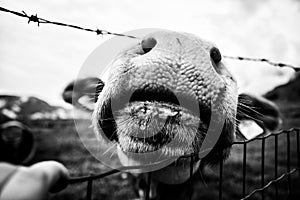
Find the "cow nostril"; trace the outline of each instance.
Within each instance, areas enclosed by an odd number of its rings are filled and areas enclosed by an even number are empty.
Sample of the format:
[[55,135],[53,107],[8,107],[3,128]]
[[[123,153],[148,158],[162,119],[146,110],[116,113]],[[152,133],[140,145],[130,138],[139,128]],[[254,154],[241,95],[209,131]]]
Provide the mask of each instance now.
[[143,51],[146,53],[147,53],[152,50],[155,46],[157,42],[156,41],[154,38],[150,37],[150,38],[143,39],[141,43]]

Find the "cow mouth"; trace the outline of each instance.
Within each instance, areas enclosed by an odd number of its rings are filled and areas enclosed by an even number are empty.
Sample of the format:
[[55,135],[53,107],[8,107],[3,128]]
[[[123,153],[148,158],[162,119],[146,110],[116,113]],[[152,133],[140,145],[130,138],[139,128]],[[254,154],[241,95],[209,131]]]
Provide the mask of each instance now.
[[[172,156],[185,156],[196,153],[198,140],[202,140],[205,136],[210,119],[211,112],[209,107],[202,104],[196,101],[192,98],[181,94],[175,94],[167,88],[160,86],[148,85],[132,92],[124,92],[119,96],[108,99],[102,107],[98,121],[103,132],[108,139],[117,143],[123,152],[144,153],[156,151],[162,149]],[[194,136],[187,136],[191,133],[194,133]],[[184,134],[184,131],[189,132]],[[201,114],[199,117],[199,111]]]

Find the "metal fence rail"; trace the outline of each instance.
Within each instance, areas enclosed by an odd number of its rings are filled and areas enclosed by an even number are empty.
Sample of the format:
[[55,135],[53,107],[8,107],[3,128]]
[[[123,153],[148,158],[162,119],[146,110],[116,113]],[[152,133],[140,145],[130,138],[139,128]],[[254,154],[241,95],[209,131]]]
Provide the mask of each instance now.
[[[269,134],[265,136],[251,139],[250,140],[234,142],[232,145],[240,145],[243,147],[242,176],[242,196],[241,200],[245,200],[250,198],[256,193],[261,193],[261,199],[265,200],[265,190],[274,184],[275,186],[275,196],[278,200],[278,194],[279,182],[286,177],[288,181],[288,187],[287,196],[291,195],[290,194],[292,185],[291,180],[291,175],[298,172],[298,178],[300,181],[300,128],[294,128],[287,130],[283,130],[279,132]],[[259,186],[248,194],[246,192],[247,185],[246,184],[247,172],[246,168],[247,162],[247,145],[252,142],[257,140],[261,140],[261,177],[260,186]],[[92,188],[94,180],[103,178],[119,172],[123,170],[138,169],[141,167],[136,166],[134,167],[123,167],[118,169],[114,169],[105,173],[96,175],[92,175],[80,177],[74,177],[69,180],[70,184],[78,183],[87,182],[87,187],[86,200],[92,200]],[[274,138],[275,145],[274,150],[274,155],[275,159],[274,164],[274,173],[275,175],[273,179],[266,184],[265,177],[265,145],[266,139]],[[286,168],[286,172],[279,175],[278,172],[278,135],[286,134],[287,144],[287,153]],[[291,134],[296,134],[297,162],[297,167],[291,169],[291,147],[290,142]],[[224,166],[223,162],[220,162],[219,167],[219,186],[218,190],[219,194],[219,200],[223,200],[223,170]],[[146,199],[148,200],[149,196],[151,181],[151,173],[146,173],[148,174],[146,192]],[[193,164],[190,167],[190,179],[193,175]],[[192,190],[189,193],[189,198],[192,199]],[[190,159],[193,159],[192,155]]]

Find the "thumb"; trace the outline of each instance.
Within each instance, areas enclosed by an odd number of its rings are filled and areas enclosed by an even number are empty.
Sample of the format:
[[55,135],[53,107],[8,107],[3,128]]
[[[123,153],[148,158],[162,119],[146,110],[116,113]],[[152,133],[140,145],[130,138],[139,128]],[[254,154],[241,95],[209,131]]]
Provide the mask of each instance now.
[[55,161],[44,161],[33,165],[28,169],[34,172],[38,173],[40,172],[45,178],[46,183],[45,183],[48,187],[50,192],[54,193],[62,190],[66,188],[68,184],[69,174],[68,170],[62,164]]

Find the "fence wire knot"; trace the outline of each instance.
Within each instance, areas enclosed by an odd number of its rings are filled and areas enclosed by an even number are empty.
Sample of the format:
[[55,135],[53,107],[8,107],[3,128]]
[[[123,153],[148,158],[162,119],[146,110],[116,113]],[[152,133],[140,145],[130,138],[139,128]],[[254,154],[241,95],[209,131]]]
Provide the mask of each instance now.
[[24,11],[21,12],[28,18],[28,24],[31,22],[36,22],[38,25],[39,27],[40,23],[40,18],[36,15],[38,14],[34,15],[30,15],[32,16],[26,15],[28,14]]
[[29,17],[28,24],[32,21],[33,22],[37,22],[39,27],[40,22],[38,16],[37,18],[37,13],[36,15],[32,15]]
[[98,29],[95,31],[97,35],[103,35],[103,31],[99,29]]

